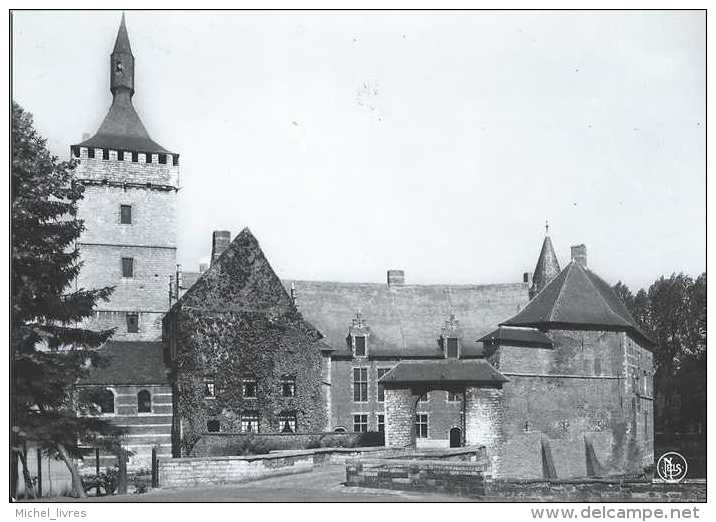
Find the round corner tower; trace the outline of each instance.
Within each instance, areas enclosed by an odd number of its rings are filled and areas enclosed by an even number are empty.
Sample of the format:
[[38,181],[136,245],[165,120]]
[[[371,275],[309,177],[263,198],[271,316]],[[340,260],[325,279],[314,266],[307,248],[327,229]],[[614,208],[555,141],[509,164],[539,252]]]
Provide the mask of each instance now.
[[97,303],[94,317],[88,321],[91,328],[116,328],[115,340],[155,341],[161,339],[161,319],[169,307],[168,280],[176,269],[176,204],[179,185],[179,155],[167,150],[151,139],[132,104],[134,92],[134,60],[123,15],[110,61],[110,88],[113,98],[109,111],[96,134],[91,138],[71,147],[71,156],[79,161],[75,174],[76,181],[85,187],[84,198],[78,203],[78,217],[84,221],[85,229],[78,243],[83,266],[76,282],[77,288],[116,287],[109,301]]

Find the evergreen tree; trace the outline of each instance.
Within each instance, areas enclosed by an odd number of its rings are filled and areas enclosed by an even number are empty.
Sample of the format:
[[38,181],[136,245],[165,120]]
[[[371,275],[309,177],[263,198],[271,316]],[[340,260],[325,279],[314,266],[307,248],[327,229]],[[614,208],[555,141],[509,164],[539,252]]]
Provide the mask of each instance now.
[[72,458],[80,454],[79,441],[101,444],[111,440],[101,436],[117,433],[114,427],[96,417],[76,415],[78,408],[93,411],[95,406],[78,401],[74,386],[87,370],[87,364],[102,364],[95,348],[109,339],[114,330],[95,331],[81,327],[82,320],[90,316],[97,301],[108,299],[113,288],[90,289],[72,288],[81,267],[76,242],[83,230],[83,222],[77,218],[77,203],[83,196],[83,187],[73,181],[74,161],[61,162],[46,149],[46,141],[34,130],[32,115],[13,101],[12,108],[12,193],[11,214],[12,246],[12,309],[11,313],[12,365],[12,465],[17,470],[17,456],[22,460],[27,492],[33,494],[25,459],[27,443],[40,447],[63,460],[72,474],[74,495],[83,496],[81,481]]

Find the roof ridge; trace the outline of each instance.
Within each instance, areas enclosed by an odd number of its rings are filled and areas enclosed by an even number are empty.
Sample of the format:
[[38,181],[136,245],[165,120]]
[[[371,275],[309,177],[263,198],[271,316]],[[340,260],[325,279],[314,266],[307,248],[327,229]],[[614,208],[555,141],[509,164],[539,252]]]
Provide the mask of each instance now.
[[555,298],[554,303],[550,310],[547,318],[547,322],[552,322],[553,316],[557,308],[560,306],[561,302],[560,300],[563,294],[565,288],[567,284],[567,280],[570,276],[572,272],[572,265],[574,264],[574,260],[567,265],[565,269],[566,273],[561,285],[560,286],[558,294]]

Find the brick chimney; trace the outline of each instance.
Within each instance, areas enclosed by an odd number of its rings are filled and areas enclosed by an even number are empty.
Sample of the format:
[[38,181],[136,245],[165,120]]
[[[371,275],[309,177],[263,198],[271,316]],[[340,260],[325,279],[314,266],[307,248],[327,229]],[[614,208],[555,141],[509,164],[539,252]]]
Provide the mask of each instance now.
[[403,286],[405,283],[405,274],[403,270],[387,270],[387,282],[388,286]]
[[211,265],[215,262],[229,245],[231,241],[231,235],[230,231],[214,231],[212,237],[212,244]]
[[584,244],[571,246],[571,257],[572,261],[579,263],[582,267],[587,268],[587,250]]

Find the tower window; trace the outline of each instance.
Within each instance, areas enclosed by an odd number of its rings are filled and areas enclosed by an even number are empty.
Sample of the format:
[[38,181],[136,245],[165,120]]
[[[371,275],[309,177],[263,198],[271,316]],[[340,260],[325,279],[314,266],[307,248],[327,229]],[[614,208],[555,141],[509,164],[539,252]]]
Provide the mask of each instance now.
[[354,336],[355,357],[364,357],[366,354],[366,336]]
[[167,163],[166,158],[166,154],[159,154],[159,164],[165,164]]
[[153,163],[152,162],[152,156],[154,156],[150,153],[146,153],[145,156],[145,162],[149,164]]
[[121,263],[122,267],[122,277],[129,278],[134,278],[134,259],[130,257],[122,257]]
[[147,390],[141,390],[137,395],[138,413],[151,413],[152,410],[151,405],[151,393]]
[[132,205],[120,205],[120,224],[132,224]]
[[173,155],[172,158],[172,162],[173,166],[178,166],[179,162],[179,158],[178,155]]
[[126,315],[127,327],[127,333],[139,333],[139,328],[138,324],[139,320],[139,317],[137,313],[129,313]]
[[107,149],[102,149],[102,159],[104,160],[108,160],[109,158],[109,150]]
[[138,163],[138,153],[136,152],[132,152],[131,155],[131,161],[136,163],[137,161]]
[[450,337],[446,339],[446,358],[458,358],[458,348],[459,350],[458,339],[455,337]]
[[209,420],[207,423],[207,431],[210,432],[214,433],[216,432],[220,432],[220,422],[217,420]]
[[88,148],[88,158],[94,158],[95,156],[95,152],[94,148]]

